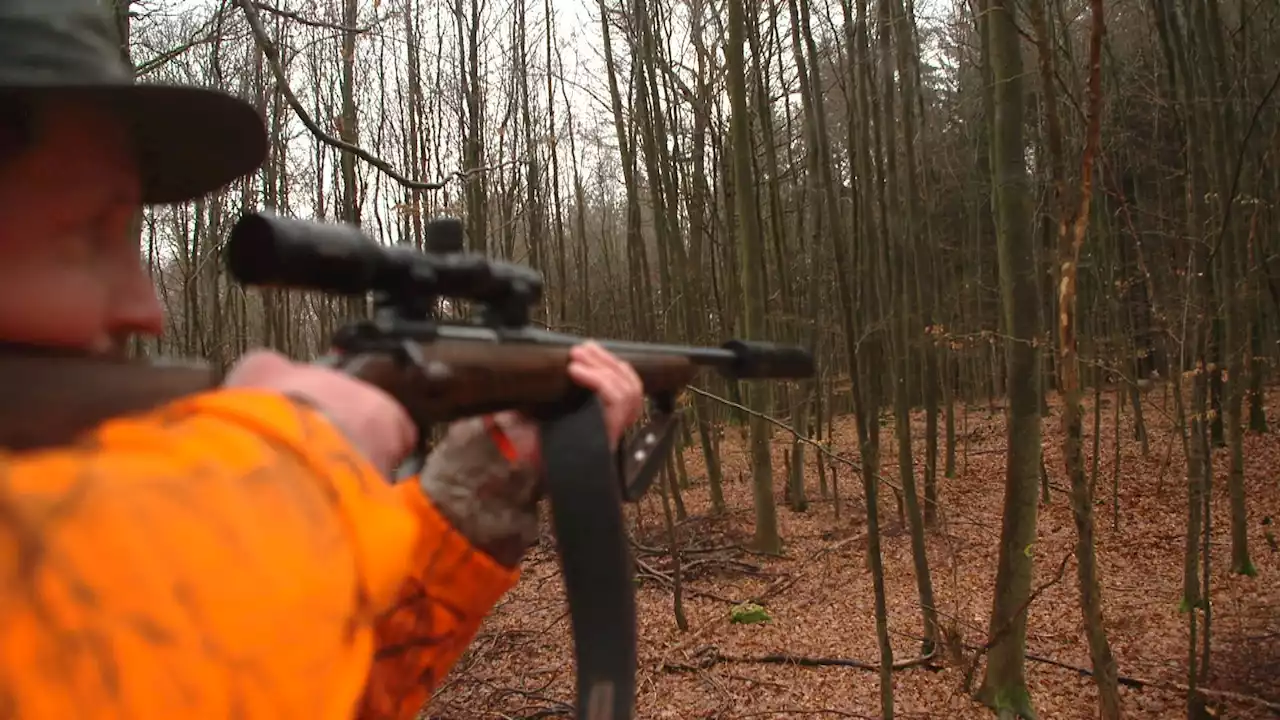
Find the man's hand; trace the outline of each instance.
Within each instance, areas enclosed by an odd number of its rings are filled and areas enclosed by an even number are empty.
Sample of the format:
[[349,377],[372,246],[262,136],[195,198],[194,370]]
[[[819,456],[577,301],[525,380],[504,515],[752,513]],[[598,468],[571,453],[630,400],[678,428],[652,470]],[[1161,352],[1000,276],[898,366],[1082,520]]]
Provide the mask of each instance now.
[[319,366],[297,363],[273,351],[260,350],[249,353],[233,366],[224,383],[225,388],[257,388],[279,392],[312,406],[328,417],[376,467],[388,475],[413,448],[417,438],[417,429],[401,405],[391,396],[379,388],[338,371]]
[[[501,412],[491,418],[517,451],[514,458],[505,457],[483,418],[472,418],[452,424],[444,440],[432,452],[419,479],[425,493],[450,523],[476,546],[507,567],[514,567],[538,534],[537,502],[542,494],[543,479],[538,425],[517,412]],[[616,448],[624,431],[640,417],[643,404],[643,384],[633,368],[596,344],[589,342],[571,348],[568,372],[577,383],[597,394],[602,406],[610,446]]]
[[588,342],[571,348],[570,355],[569,375],[579,384],[595,392],[601,400],[607,433],[611,447],[616,448],[624,431],[639,418],[643,409],[643,383],[631,365],[621,360],[594,342]]
[[[224,387],[265,389],[280,392],[313,406],[328,416],[376,466],[385,470],[397,466],[411,450],[417,438],[417,431],[401,404],[381,389],[340,372],[319,366],[297,363],[274,351],[256,350],[247,354],[232,367],[224,383]],[[611,446],[615,448],[626,429],[638,419],[643,408],[643,386],[634,369],[593,341],[570,348],[568,374],[579,384],[597,394],[603,407],[607,435]],[[521,464],[536,464],[539,444],[536,424],[514,411],[496,414],[497,424],[509,434],[519,453]]]
[[[511,410],[486,418],[469,418],[451,424],[443,441],[432,452],[420,477],[421,486],[438,510],[470,541],[506,566],[514,566],[538,532],[537,500],[542,496],[542,473],[538,424]],[[389,476],[412,449],[418,432],[399,403],[381,389],[332,369],[293,362],[273,351],[253,351],[240,360],[229,373],[224,386],[271,390],[296,398],[318,409],[340,428],[372,463]],[[615,449],[626,429],[638,419],[643,409],[643,384],[633,368],[594,342],[587,342],[570,349],[567,373],[580,385],[594,392],[601,402],[609,444]],[[490,430],[490,422],[504,433],[515,451],[515,457],[505,457]]]
[[[587,342],[570,348],[568,372],[575,382],[596,394],[602,405],[607,437],[611,448],[615,450],[623,434],[640,416],[643,409],[643,384],[633,367],[594,342]],[[508,411],[495,414],[493,418],[495,423],[508,437],[517,451],[519,464],[534,467],[540,465],[540,443],[537,424],[519,413]]]

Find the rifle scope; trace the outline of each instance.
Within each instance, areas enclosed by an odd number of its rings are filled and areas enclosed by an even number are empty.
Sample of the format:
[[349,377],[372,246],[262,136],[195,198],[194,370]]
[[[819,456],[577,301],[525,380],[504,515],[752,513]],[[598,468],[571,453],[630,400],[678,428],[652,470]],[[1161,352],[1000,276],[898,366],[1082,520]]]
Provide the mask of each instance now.
[[[224,252],[228,271],[240,284],[317,291],[332,294],[358,296],[370,292],[382,292],[394,302],[416,304],[423,299],[438,297],[475,301],[492,307],[530,306],[542,297],[542,275],[523,266],[490,259],[474,253],[451,252],[447,254],[417,251],[407,246],[380,246],[352,225],[293,219],[266,211],[244,214],[232,228]],[[462,246],[452,237],[442,245],[452,251]],[[458,232],[451,224],[447,230]]]

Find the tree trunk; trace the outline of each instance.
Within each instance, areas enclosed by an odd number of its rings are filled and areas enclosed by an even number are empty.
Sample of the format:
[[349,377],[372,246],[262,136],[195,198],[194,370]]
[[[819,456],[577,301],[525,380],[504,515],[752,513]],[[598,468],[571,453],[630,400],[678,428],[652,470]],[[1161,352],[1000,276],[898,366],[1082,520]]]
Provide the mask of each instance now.
[[[1076,332],[1076,288],[1079,257],[1084,242],[1093,190],[1093,165],[1100,146],[1102,100],[1101,77],[1101,50],[1104,27],[1102,0],[1091,0],[1092,24],[1090,52],[1089,109],[1087,139],[1082,158],[1079,205],[1069,229],[1064,205],[1059,208],[1059,266],[1061,274],[1058,284],[1059,342],[1059,370],[1063,392],[1062,424],[1064,433],[1063,453],[1067,475],[1070,479],[1073,515],[1077,530],[1076,558],[1081,607],[1095,680],[1098,687],[1100,715],[1105,720],[1119,720],[1121,715],[1116,664],[1107,639],[1103,616],[1101,589],[1095,552],[1093,497],[1084,466],[1081,393]],[[1046,102],[1047,112],[1056,118],[1056,102],[1050,94]],[[1033,15],[1041,15],[1039,0],[1032,0]],[[1042,52],[1047,52],[1047,33],[1041,33]],[[1052,84],[1047,84],[1048,92],[1052,94]]]
[[989,632],[993,642],[978,699],[1002,715],[1032,720],[1035,716],[1025,677],[1026,606],[1030,596],[1037,517],[1037,483],[1040,459],[1041,429],[1037,388],[1039,381],[1039,353],[1033,342],[1039,335],[1033,244],[1035,236],[1028,232],[1031,193],[1024,160],[1023,93],[1023,64],[1012,6],[1005,0],[985,0],[991,69],[995,84],[995,110],[992,143],[1000,286],[1006,328],[1008,426],[1008,446],[1003,519],[992,614]]
[[[753,196],[753,145],[749,126],[750,118],[747,102],[746,75],[743,53],[746,20],[743,0],[728,0],[728,40],[726,48],[726,67],[731,109],[732,162],[734,197],[736,203],[742,284],[743,332],[746,339],[766,339],[763,288],[763,262],[764,244]],[[782,552],[773,491],[772,464],[770,452],[770,427],[762,416],[753,413],[749,418],[750,448],[755,514],[755,547],[758,551],[776,554]],[[757,413],[763,413],[769,406],[769,387],[759,384],[751,384],[744,389],[745,405]]]

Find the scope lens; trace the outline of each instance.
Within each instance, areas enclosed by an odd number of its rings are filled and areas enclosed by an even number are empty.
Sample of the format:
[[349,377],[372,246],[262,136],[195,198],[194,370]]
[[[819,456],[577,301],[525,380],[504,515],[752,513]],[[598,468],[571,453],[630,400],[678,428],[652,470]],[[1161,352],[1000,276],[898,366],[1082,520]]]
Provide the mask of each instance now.
[[268,222],[261,215],[247,214],[240,218],[233,227],[224,250],[226,264],[229,272],[239,282],[253,285],[270,284],[274,278],[280,275],[281,259]]
[[387,258],[382,248],[349,225],[331,224],[284,218],[265,212],[246,215],[239,219],[231,232],[224,252],[229,273],[239,282],[250,285],[308,289],[337,294],[357,295],[375,289]]

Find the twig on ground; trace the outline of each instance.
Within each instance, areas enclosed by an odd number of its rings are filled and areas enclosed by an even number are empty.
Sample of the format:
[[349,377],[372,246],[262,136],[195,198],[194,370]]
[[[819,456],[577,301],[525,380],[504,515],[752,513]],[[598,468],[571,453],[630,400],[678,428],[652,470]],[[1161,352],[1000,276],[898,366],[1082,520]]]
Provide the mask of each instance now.
[[788,689],[788,685],[779,682],[755,678],[749,676],[732,673],[725,673],[726,677],[745,682],[761,685],[765,685],[782,689]]
[[[747,551],[740,544],[722,545],[705,547],[687,546],[681,548],[681,556],[728,551]],[[666,547],[645,545],[633,540],[631,544],[639,555],[668,555],[671,551]]]
[[[724,654],[713,646],[706,646],[693,655],[699,659],[695,664],[681,664],[663,663],[662,670],[675,672],[704,670],[719,663],[772,664],[784,664],[805,667],[846,667],[879,672],[880,664],[853,659],[804,656],[790,653],[772,653],[760,656],[740,656]],[[928,664],[934,659],[934,653],[895,662],[891,666],[893,670],[901,670]]]
[[[1276,713],[1280,713],[1280,703],[1270,701],[1260,697],[1237,692],[1197,687],[1197,692],[1206,696],[1264,707]],[[1139,689],[1144,688],[1160,689],[1184,694],[1190,689],[1186,685],[1179,683],[1144,679],[1131,676],[1118,675],[1117,680],[1120,685]],[[1069,664],[1043,656],[1027,653],[1025,659],[1076,672],[1085,676],[1093,676],[1093,669]]]
[[857,713],[826,708],[820,709],[787,708],[776,710],[763,710],[732,716],[739,719],[772,715],[818,715],[827,714],[841,717],[856,718],[864,720],[873,720],[873,717]]
[[[637,571],[636,575],[640,577],[649,577],[659,581],[664,585],[670,588],[674,588],[674,580],[670,575],[655,568],[639,558],[634,560]],[[688,587],[687,583],[682,589],[683,593],[707,598],[730,604],[735,604],[732,599],[710,592]]]
[[542,718],[557,717],[572,717],[574,713],[574,709],[570,706],[552,706],[539,709],[530,714],[509,715],[504,713],[499,713],[498,716],[504,720],[541,720]]
[[[762,604],[770,598],[794,585],[804,573],[804,566],[796,573],[780,577],[764,589],[761,593],[744,601],[756,604]],[[729,617],[728,612],[710,620],[692,634],[666,650],[668,655],[682,651],[697,641],[713,628]],[[803,561],[805,566],[828,553],[838,551],[865,538],[865,533],[851,537],[829,546],[819,549]]]
[[562,716],[572,716],[576,710],[571,703],[543,694],[557,677],[553,677],[537,689],[529,690],[495,685],[485,680],[478,680],[482,684],[494,687],[489,699],[490,704],[500,702],[508,696],[514,695],[529,700],[537,701],[540,705],[534,706],[526,705],[509,712],[491,711],[499,717],[512,720],[532,720],[539,718]]

